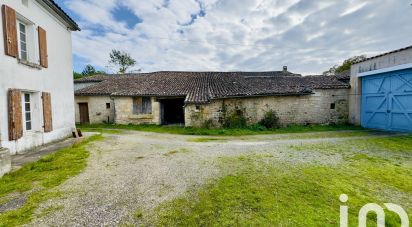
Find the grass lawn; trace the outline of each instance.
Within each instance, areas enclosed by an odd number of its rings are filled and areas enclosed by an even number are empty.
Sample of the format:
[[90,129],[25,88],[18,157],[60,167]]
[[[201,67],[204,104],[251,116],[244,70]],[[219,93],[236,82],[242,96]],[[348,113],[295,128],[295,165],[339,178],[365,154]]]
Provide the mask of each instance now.
[[257,127],[259,126],[243,128],[223,129],[217,129],[195,128],[191,127],[169,126],[147,125],[123,125],[101,124],[91,124],[89,125],[78,125],[77,127],[88,131],[91,130],[97,131],[101,130],[114,129],[120,129],[142,131],[162,133],[178,134],[187,135],[207,135],[218,136],[216,135],[229,136],[256,135],[261,134],[289,133],[315,132],[347,130],[362,130],[362,128],[350,125],[313,125],[305,126],[295,125],[283,128],[277,129],[267,129],[263,127]]
[[[339,200],[339,196],[344,193],[350,197],[345,205],[349,206],[349,226],[358,226],[357,216],[361,207],[368,203],[376,203],[380,205],[389,202],[401,205],[409,215],[409,219],[412,220],[412,136],[402,136],[390,138],[374,138],[334,143],[323,143],[288,147],[288,152],[313,152],[328,155],[332,158],[341,155],[342,159],[333,165],[321,164],[316,162],[300,163],[283,162],[270,155],[252,155],[224,158],[220,160],[221,171],[226,174],[202,187],[188,191],[186,195],[161,205],[157,210],[158,217],[155,222],[158,226],[339,226],[339,208],[342,204]],[[393,213],[386,210],[386,226],[400,226],[400,219]],[[371,214],[368,218],[368,226],[376,226],[375,216]]]
[[[88,143],[101,139],[102,135],[95,135],[71,147],[63,149],[57,152],[44,157],[38,161],[28,164],[17,170],[6,175],[0,179],[0,204],[6,204],[11,199],[7,198],[15,194],[18,198],[27,192],[27,199],[23,206],[15,210],[5,212],[0,214],[0,226],[13,226],[26,224],[31,220],[36,209],[40,203],[52,198],[61,196],[60,192],[50,190],[61,184],[69,178],[79,174],[86,166],[89,154],[85,148]],[[58,207],[52,207],[43,211],[43,215],[55,209],[62,209]]]

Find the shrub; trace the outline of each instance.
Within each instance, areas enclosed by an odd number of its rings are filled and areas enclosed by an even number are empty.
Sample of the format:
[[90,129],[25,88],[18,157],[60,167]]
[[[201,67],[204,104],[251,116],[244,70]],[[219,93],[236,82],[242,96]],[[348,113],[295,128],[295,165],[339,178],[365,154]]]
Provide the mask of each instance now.
[[242,128],[246,127],[247,123],[247,119],[245,118],[242,110],[238,109],[233,112],[233,113],[229,115],[224,117],[222,120],[223,121],[222,124],[224,128]]
[[214,123],[212,119],[209,119],[205,121],[202,123],[202,128],[210,129],[214,128]]
[[269,129],[275,128],[279,128],[280,127],[279,118],[276,112],[272,110],[271,110],[266,113],[265,114],[264,118],[259,122],[259,124]]

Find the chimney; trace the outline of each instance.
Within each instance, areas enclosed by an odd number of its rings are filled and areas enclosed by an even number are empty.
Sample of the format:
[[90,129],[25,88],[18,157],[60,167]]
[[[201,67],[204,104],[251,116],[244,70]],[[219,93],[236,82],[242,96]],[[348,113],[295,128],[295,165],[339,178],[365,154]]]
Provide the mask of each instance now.
[[288,71],[288,67],[287,66],[283,66],[283,71],[286,72]]

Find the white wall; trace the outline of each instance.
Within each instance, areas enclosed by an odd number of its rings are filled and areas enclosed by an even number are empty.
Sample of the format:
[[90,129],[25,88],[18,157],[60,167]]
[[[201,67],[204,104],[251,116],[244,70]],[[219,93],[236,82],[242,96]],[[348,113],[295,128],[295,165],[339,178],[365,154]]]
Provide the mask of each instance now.
[[[24,6],[21,0],[1,0],[0,5],[6,4],[31,21],[45,29],[47,33],[47,42],[49,67],[40,69],[32,68],[18,63],[16,59],[5,55],[4,52],[3,28],[0,29],[0,134],[1,146],[9,148],[12,154],[49,142],[66,137],[71,134],[71,131],[74,126],[74,104],[72,66],[72,51],[71,32],[56,18],[34,0],[29,0],[28,7]],[[7,94],[8,88],[14,88],[38,92],[46,91],[51,93],[53,120],[53,131],[49,133],[43,133],[43,129],[28,134],[26,133],[23,138],[17,141],[8,141],[8,127]],[[42,110],[42,106],[39,104],[39,110],[34,114],[38,114],[37,118],[43,126]]]

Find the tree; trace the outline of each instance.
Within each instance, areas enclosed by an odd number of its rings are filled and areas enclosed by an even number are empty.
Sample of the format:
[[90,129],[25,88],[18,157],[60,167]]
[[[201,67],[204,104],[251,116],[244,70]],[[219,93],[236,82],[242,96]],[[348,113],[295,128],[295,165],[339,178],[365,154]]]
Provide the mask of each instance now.
[[84,76],[80,73],[73,71],[73,78],[75,79],[79,79],[83,77]]
[[95,75],[97,72],[96,70],[92,65],[88,64],[88,66],[87,64],[82,72],[82,75],[85,76]]
[[110,52],[110,57],[109,64],[113,65],[118,68],[117,72],[122,74],[126,73],[129,68],[135,65],[136,65],[136,60],[135,60],[127,53],[123,51],[116,50],[112,50],[111,54]]
[[334,75],[337,73],[340,73],[350,69],[353,64],[359,61],[366,59],[366,57],[365,55],[361,55],[359,56],[355,56],[345,60],[342,64],[343,65],[335,65],[329,69],[330,70],[324,72],[323,75],[329,76]]

